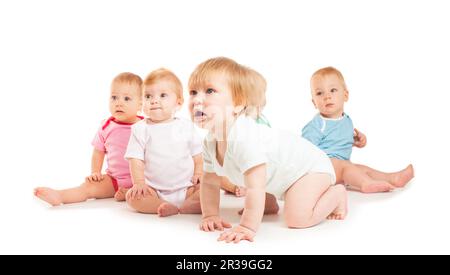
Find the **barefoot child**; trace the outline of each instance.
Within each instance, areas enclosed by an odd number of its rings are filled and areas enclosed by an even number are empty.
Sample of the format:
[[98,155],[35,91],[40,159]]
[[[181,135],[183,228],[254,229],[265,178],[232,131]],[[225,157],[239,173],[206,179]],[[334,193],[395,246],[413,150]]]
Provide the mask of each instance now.
[[342,74],[336,69],[332,67],[327,67],[319,70],[314,73],[311,79],[311,86],[312,100],[314,105],[320,112],[302,129],[302,136],[310,141],[324,151],[330,158],[334,167],[337,179],[337,183],[343,183],[351,188],[366,193],[391,191],[396,188],[405,186],[414,176],[414,171],[412,165],[410,165],[401,171],[393,173],[387,173],[379,171],[364,165],[356,164],[350,162],[350,157],[352,150],[352,145],[361,148],[365,146],[366,142],[366,136],[353,128],[352,120],[344,111],[344,104],[348,99],[349,94]]
[[257,123],[252,115],[260,112],[261,106],[250,105],[255,102],[263,102],[264,95],[252,86],[250,70],[228,58],[213,58],[199,65],[191,75],[189,82],[191,114],[195,123],[210,132],[203,143],[204,172],[200,197],[203,216],[199,228],[204,231],[213,231],[231,227],[231,225],[219,216],[220,186],[221,176],[226,176],[234,183],[247,188],[245,205],[240,224],[222,233],[218,240],[237,243],[242,240],[253,241],[263,216],[266,192],[285,200],[284,209],[286,225],[291,228],[304,228],[314,226],[327,218],[344,219],[347,212],[347,200],[345,188],[341,185],[334,185],[335,181],[334,169],[328,157],[319,149],[309,142],[290,133],[283,133]]
[[132,132],[125,157],[129,160],[133,182],[133,187],[128,191],[126,198],[128,205],[140,213],[157,214],[162,217],[183,213],[197,214],[201,212],[199,198],[199,183],[202,173],[201,138],[196,134],[193,122],[175,117],[175,113],[183,104],[183,91],[181,82],[172,72],[165,69],[159,69],[151,73],[144,81],[144,111],[148,118],[132,126]]
[[[94,147],[91,164],[91,175],[87,177],[84,183],[77,187],[63,190],[56,190],[45,187],[39,187],[35,189],[35,195],[39,198],[54,206],[69,203],[82,202],[92,198],[98,199],[115,197],[117,201],[123,201],[125,198],[125,193],[132,185],[128,163],[124,158],[125,152],[131,131],[131,125],[143,119],[137,115],[142,106],[142,81],[140,77],[131,73],[121,73],[112,80],[109,104],[111,115],[109,119],[103,121],[92,143]],[[106,170],[106,174],[102,174],[102,168],[105,156],[107,161],[108,166]]]

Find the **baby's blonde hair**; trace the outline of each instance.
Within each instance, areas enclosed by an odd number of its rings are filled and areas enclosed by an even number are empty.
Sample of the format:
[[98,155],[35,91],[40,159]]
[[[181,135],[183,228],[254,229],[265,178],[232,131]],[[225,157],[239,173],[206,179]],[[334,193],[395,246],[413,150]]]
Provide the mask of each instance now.
[[137,75],[129,72],[123,72],[116,76],[113,80],[111,84],[111,86],[115,85],[116,84],[122,84],[122,83],[130,85],[136,85],[137,87],[139,98],[143,97],[142,96],[143,82],[140,76]]
[[318,70],[312,75],[311,80],[315,77],[318,76],[325,77],[323,76],[333,75],[337,76],[342,82],[342,83],[346,91],[347,89],[347,87],[343,76],[341,72],[335,68],[330,66],[329,67],[325,67]]
[[147,86],[152,85],[162,80],[168,81],[173,85],[174,91],[177,97],[181,104],[184,102],[183,93],[183,89],[182,84],[178,77],[171,71],[167,69],[163,68],[161,68],[151,72],[145,79],[144,82],[144,86]]
[[207,80],[212,75],[217,74],[222,74],[227,78],[229,87],[231,91],[233,102],[236,106],[244,106],[244,110],[245,114],[254,117],[259,116],[266,102],[265,96],[266,86],[266,82],[263,76],[256,71],[240,64],[229,58],[223,57],[216,57],[208,60],[198,65],[190,77],[189,82],[189,90],[194,90],[205,86]]

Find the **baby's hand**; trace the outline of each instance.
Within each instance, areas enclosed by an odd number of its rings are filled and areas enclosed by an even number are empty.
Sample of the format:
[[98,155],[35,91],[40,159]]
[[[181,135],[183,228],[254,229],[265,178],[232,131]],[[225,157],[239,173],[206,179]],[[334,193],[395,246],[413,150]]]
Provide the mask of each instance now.
[[355,127],[354,132],[354,141],[353,146],[360,148],[366,147],[365,146],[367,142],[366,136],[363,133],[359,132]]
[[200,230],[208,232],[215,231],[216,229],[223,232],[224,228],[231,228],[231,224],[223,220],[218,216],[211,216],[209,217],[203,218],[200,225]]
[[99,182],[104,179],[104,176],[99,172],[95,172],[93,173],[85,179],[88,181],[93,182]]
[[201,183],[202,175],[201,173],[198,173],[194,174],[191,180],[191,181],[193,184],[194,185],[200,184]]
[[218,239],[218,241],[224,241],[228,243],[232,242],[237,243],[242,240],[247,240],[251,242],[253,242],[254,237],[256,234],[255,232],[245,227],[239,225],[239,226],[234,227],[230,230],[225,231],[227,232],[222,233]]
[[126,198],[127,200],[134,199],[139,199],[143,198],[152,194],[152,189],[146,184],[134,184],[133,187],[128,190],[126,194]]

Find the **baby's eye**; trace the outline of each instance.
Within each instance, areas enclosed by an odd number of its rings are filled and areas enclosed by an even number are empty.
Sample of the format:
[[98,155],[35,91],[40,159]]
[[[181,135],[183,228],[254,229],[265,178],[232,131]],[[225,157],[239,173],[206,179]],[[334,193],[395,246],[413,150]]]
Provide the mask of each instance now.
[[126,101],[131,101],[131,98],[127,96],[123,99]]
[[332,88],[331,91],[331,93],[333,93],[337,92],[337,89],[336,88]]
[[111,96],[111,100],[117,100],[117,96]]
[[316,96],[321,96],[322,94],[322,92],[316,92]]
[[152,96],[148,94],[147,95],[146,93],[145,98],[148,99],[152,98]]
[[168,94],[164,93],[162,93],[161,96],[161,98],[164,98],[168,96]]
[[190,96],[195,96],[199,93],[197,91],[193,90],[192,90],[189,92]]
[[216,92],[214,89],[210,88],[209,87],[206,91],[206,94],[212,94]]

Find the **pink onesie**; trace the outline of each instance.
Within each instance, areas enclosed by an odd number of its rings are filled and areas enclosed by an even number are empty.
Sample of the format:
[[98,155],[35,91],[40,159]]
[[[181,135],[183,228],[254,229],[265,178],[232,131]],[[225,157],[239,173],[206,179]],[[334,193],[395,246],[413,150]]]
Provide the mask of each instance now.
[[[92,143],[95,149],[106,153],[107,167],[106,173],[112,178],[115,190],[117,191],[119,187],[130,188],[132,187],[132,182],[128,162],[124,157],[131,133],[131,123],[125,123],[118,121],[116,121],[114,117],[111,117],[104,121],[93,140]],[[143,116],[138,118],[143,119]]]

